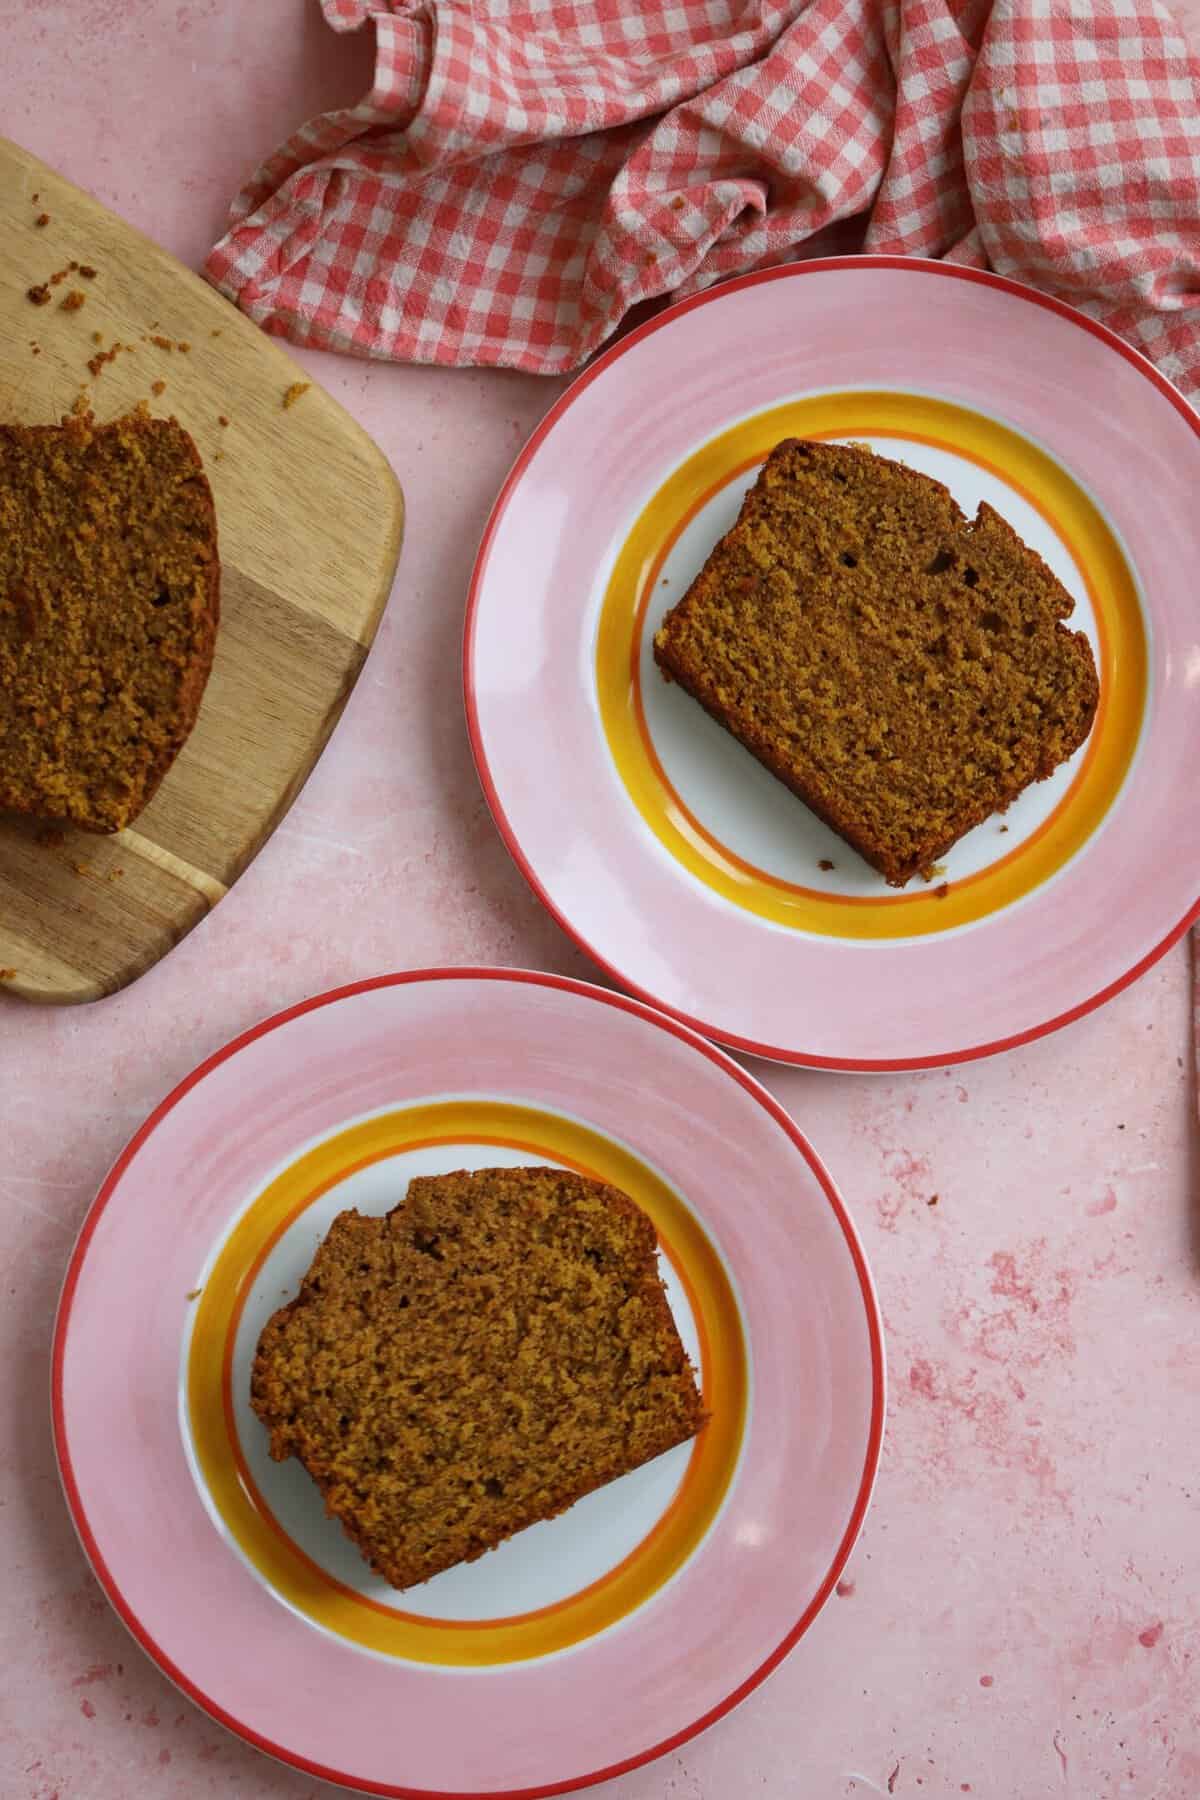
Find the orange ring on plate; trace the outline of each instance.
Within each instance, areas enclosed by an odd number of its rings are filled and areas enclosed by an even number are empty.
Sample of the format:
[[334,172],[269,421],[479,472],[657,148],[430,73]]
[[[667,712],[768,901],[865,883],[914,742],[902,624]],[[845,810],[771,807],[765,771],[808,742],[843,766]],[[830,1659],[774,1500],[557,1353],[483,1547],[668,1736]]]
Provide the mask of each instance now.
[[[320,1142],[272,1179],[242,1215],[221,1248],[199,1299],[187,1356],[187,1405],[196,1460],[209,1497],[234,1542],[272,1590],[313,1623],[379,1654],[427,1663],[480,1667],[552,1654],[607,1628],[652,1596],[692,1555],[717,1514],[737,1464],[745,1418],[748,1376],[740,1313],[719,1255],[690,1211],[664,1180],[621,1145],[566,1117],[506,1103],[473,1100],[432,1103],[375,1115]],[[701,1385],[711,1420],[695,1441],[684,1478],[666,1511],[632,1552],[598,1579],[561,1601],[517,1617],[463,1622],[432,1619],[371,1599],[333,1577],[309,1557],[280,1526],[254,1480],[239,1444],[232,1390],[234,1347],[246,1299],[271,1248],[313,1202],[360,1167],[418,1148],[466,1143],[503,1145],[611,1183],[632,1196],[654,1222],[663,1248],[685,1288],[701,1342]]]

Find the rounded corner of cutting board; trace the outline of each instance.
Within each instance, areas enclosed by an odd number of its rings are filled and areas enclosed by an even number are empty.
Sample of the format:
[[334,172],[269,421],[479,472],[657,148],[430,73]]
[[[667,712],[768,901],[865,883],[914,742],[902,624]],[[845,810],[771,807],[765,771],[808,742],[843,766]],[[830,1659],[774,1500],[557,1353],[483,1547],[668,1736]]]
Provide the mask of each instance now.
[[[120,989],[113,989],[97,984],[85,984],[75,988],[57,987],[39,987],[19,980],[5,984],[4,992],[13,999],[38,1006],[82,1007],[106,998]],[[127,985],[137,977],[132,972],[127,980],[119,985]]]
[[109,997],[135,978],[142,970],[130,970],[128,976],[115,983],[81,973],[64,966],[48,968],[40,975],[16,973],[0,984],[0,995],[3,999],[41,1006],[84,1006]]

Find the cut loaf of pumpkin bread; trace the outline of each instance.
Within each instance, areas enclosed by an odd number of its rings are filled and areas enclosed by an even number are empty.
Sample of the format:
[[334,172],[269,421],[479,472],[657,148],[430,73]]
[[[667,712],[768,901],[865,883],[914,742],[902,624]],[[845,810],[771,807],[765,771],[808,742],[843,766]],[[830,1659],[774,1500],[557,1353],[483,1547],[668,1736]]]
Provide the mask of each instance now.
[[773,449],[731,528],[655,635],[658,665],[895,887],[926,873],[962,835],[1069,758],[1089,735],[1098,700],[1098,678],[1088,639],[1061,624],[1073,611],[1073,599],[1040,557],[986,504],[968,521],[944,484],[862,447],[789,439]]
[[177,422],[137,413],[101,426],[85,415],[54,426],[0,426],[0,807],[105,833],[123,829],[144,807],[192,730],[211,667],[219,613],[219,569],[214,504],[196,447]]
[[462,1561],[471,1561],[524,1527],[562,1512],[580,1497],[694,1436],[704,1422],[702,1402],[658,1273],[655,1227],[632,1201],[613,1187],[558,1168],[492,1168],[411,1180],[405,1201],[381,1218],[346,1210],[335,1218],[292,1302],[275,1313],[260,1334],[250,1394],[277,1461],[295,1455],[322,1491],[326,1505],[380,1576],[404,1589]]

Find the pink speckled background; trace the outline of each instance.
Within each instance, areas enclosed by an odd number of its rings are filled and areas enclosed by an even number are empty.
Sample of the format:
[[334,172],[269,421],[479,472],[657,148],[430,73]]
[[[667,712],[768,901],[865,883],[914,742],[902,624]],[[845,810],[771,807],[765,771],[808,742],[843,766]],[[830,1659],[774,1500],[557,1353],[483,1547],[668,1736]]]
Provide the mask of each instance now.
[[[889,1332],[892,1413],[874,1509],[837,1597],[780,1671],[735,1714],[680,1753],[604,1789],[606,1800],[820,1800],[874,1794],[990,1800],[1193,1800],[1200,1791],[1200,1463],[1200,1255],[1188,944],[1096,1016],[1004,1060],[896,1080],[759,1070],[827,1159],[866,1238]],[[371,367],[312,356],[304,359],[388,452],[407,491],[410,524],[397,589],[373,654],[329,751],[288,820],[228,900],[162,965],[123,996],[85,1011],[0,1010],[0,1263],[5,1293],[0,1319],[0,1795],[5,1800],[127,1800],[130,1795],[310,1800],[336,1791],[267,1762],[194,1712],[131,1644],[85,1568],[57,1489],[47,1413],[49,1327],[73,1234],[109,1162],[154,1102],[200,1058],[260,1016],[340,981],[410,964],[490,961],[593,974],[530,897],[491,829],[467,753],[457,655],[471,551],[502,474],[559,387],[528,378]],[[356,96],[370,69],[369,43],[330,35],[306,0],[94,1],[4,2],[0,127],[195,264],[220,230],[224,206],[249,166],[302,116]],[[1200,30],[1200,0],[1178,0],[1179,15]]]

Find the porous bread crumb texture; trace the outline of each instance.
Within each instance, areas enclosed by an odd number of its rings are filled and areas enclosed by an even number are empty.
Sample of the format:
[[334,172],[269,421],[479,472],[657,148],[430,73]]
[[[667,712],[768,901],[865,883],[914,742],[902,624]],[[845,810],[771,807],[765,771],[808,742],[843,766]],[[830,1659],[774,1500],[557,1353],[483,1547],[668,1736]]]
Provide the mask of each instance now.
[[1047,566],[986,503],[969,522],[943,484],[861,447],[789,439],[774,448],[730,530],[654,637],[658,665],[896,887],[932,867],[961,836],[1071,756],[1089,735],[1100,690],[1087,638],[1064,627],[1074,601]]
[[478,1556],[528,1525],[561,1513],[583,1495],[692,1437],[704,1423],[702,1402],[658,1275],[654,1225],[629,1198],[610,1186],[556,1168],[469,1171],[412,1180],[404,1201],[383,1218],[343,1211],[333,1222],[294,1300],[272,1317],[260,1335],[250,1396],[278,1461],[295,1454],[321,1489],[326,1504],[375,1570],[399,1589]]
[[121,830],[143,809],[194,725],[212,662],[219,607],[217,536],[212,498],[195,445],[177,422],[135,415],[99,427],[87,416],[44,427],[0,426],[0,807],[101,832]]

